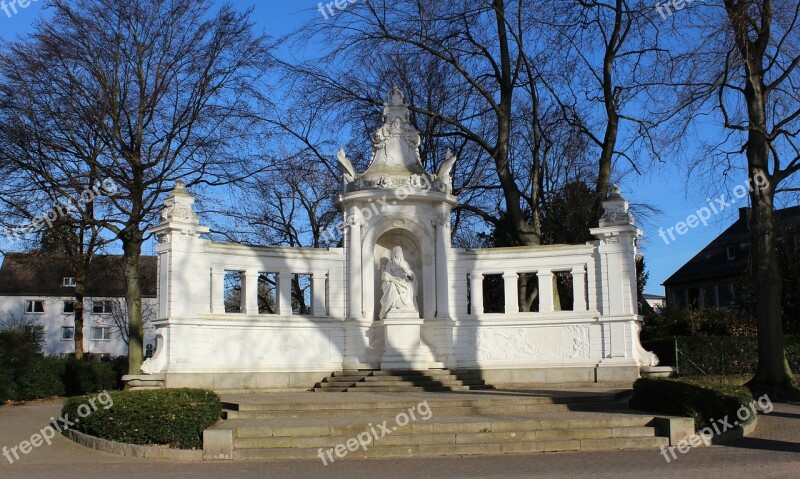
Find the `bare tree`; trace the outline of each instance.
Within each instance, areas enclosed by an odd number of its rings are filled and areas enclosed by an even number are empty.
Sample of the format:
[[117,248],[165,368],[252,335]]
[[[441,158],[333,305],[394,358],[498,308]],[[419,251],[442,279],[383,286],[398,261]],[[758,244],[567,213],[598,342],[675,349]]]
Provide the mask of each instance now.
[[[95,301],[109,302],[110,306],[109,321],[98,320],[95,316],[94,324],[100,326],[108,326],[112,327],[115,334],[124,341],[126,345],[130,346],[130,323],[128,315],[128,309],[125,298],[113,297],[115,298],[94,298]],[[145,301],[142,301],[142,323],[144,328],[157,318],[157,307]]]
[[112,199],[113,212],[96,223],[120,241],[124,256],[129,330],[129,371],[136,374],[143,359],[143,334],[139,260],[147,226],[155,221],[163,198],[179,178],[190,187],[226,185],[250,174],[260,163],[246,147],[258,132],[252,108],[261,76],[269,64],[265,37],[253,35],[248,12],[240,13],[227,6],[211,12],[211,1],[179,0],[171,1],[53,0],[53,16],[37,25],[35,33],[6,47],[0,59],[0,98],[2,108],[0,157],[20,169],[32,171],[49,185],[78,181],[87,170],[118,185],[121,192]]
[[[25,316],[23,311],[9,311],[7,310],[0,313],[0,331],[15,331],[28,334],[32,334],[33,328],[41,326],[38,318]],[[43,338],[37,338],[40,340]]]
[[[464,203],[464,208],[493,224],[501,222],[495,209],[501,203],[514,244],[538,244],[540,240],[535,218],[538,212],[535,198],[526,198],[517,180],[512,147],[516,115],[515,93],[519,93],[522,62],[515,38],[525,38],[529,33],[524,23],[509,20],[520,16],[524,6],[520,1],[508,9],[504,1],[468,3],[453,0],[416,2],[404,0],[390,3],[368,3],[355,5],[323,26],[310,24],[294,37],[296,42],[319,36],[332,43],[331,51],[313,62],[283,65],[292,73],[305,79],[311,91],[327,89],[340,105],[355,103],[373,109],[372,118],[376,118],[375,107],[381,105],[388,81],[403,84],[404,68],[395,68],[391,76],[385,75],[384,65],[412,63],[409,58],[422,58],[416,63],[430,66],[424,73],[433,72],[441,87],[410,89],[418,93],[409,96],[413,122],[423,133],[423,144],[432,146],[436,143],[426,143],[426,129],[420,127],[423,118],[436,128],[427,129],[436,137],[449,139],[449,146],[455,146],[461,157],[473,158],[477,165],[488,160],[493,166],[494,181],[484,187],[483,194],[487,196],[483,205]],[[432,153],[432,148],[423,145],[422,151]],[[522,30],[509,33],[509,25]],[[528,173],[521,160],[519,167]]]
[[[674,19],[681,42],[675,44],[676,49],[683,49],[682,59],[687,65],[682,76],[673,79],[680,86],[676,111],[678,122],[672,131],[680,131],[711,112],[724,130],[722,135],[710,135],[706,149],[712,155],[700,159],[698,164],[707,165],[721,177],[744,170],[756,187],[751,189],[750,246],[750,263],[758,329],[759,360],[755,376],[749,383],[750,388],[759,393],[768,392],[775,399],[798,393],[793,384],[793,376],[785,356],[781,316],[782,276],[776,237],[775,208],[779,196],[800,191],[797,187],[800,168],[800,90],[796,87],[800,79],[800,5],[794,0],[726,0],[709,5],[696,5],[691,13],[692,25],[680,27],[689,20]],[[697,43],[686,41],[688,27],[697,32]]]
[[540,67],[548,72],[542,78],[558,104],[563,118],[587,143],[586,149],[594,158],[594,198],[589,226],[596,226],[602,212],[602,206],[615,170],[614,163],[621,158],[636,173],[644,169],[643,158],[648,152],[655,158],[661,158],[651,135],[658,125],[659,117],[649,112],[645,105],[662,87],[675,59],[661,44],[658,28],[653,20],[651,4],[638,0],[552,0],[547,2],[553,14],[540,19],[551,47],[564,57]]

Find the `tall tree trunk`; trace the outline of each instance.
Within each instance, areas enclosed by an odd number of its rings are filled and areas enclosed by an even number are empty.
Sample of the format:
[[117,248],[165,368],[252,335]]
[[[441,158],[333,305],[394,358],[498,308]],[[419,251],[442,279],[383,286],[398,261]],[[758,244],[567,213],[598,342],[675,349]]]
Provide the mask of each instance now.
[[756,390],[770,392],[775,396],[781,396],[780,392],[773,391],[791,385],[793,377],[785,355],[781,315],[782,279],[778,260],[775,233],[775,216],[773,206],[773,194],[770,187],[768,192],[752,193],[753,201],[750,232],[750,250],[753,273],[753,283],[755,287],[755,304],[758,332],[758,366],[751,384]]
[[793,386],[793,376],[785,356],[781,312],[782,280],[777,255],[775,232],[774,196],[778,178],[769,174],[770,156],[770,141],[766,135],[768,129],[767,98],[770,92],[764,81],[764,64],[770,37],[772,14],[771,2],[766,1],[757,22],[757,37],[751,37],[750,3],[726,0],[725,3],[737,48],[743,61],[745,84],[743,93],[747,108],[749,126],[746,153],[750,178],[762,177],[768,179],[766,187],[753,188],[751,193],[752,211],[750,222],[750,256],[755,294],[755,305],[758,334],[758,364],[755,376],[748,384],[753,391],[768,393],[775,400],[786,397]]
[[[74,342],[75,350],[74,357],[78,360],[83,359],[84,353],[83,343],[84,335],[84,313],[85,309],[84,302],[86,275],[86,269],[80,266],[76,274],[76,286],[74,294]],[[82,262],[81,266],[86,263]]]
[[540,244],[541,239],[532,226],[526,219],[520,204],[521,195],[514,176],[509,160],[509,150],[512,120],[512,111],[514,86],[508,34],[506,29],[504,0],[494,0],[493,5],[495,11],[498,34],[498,40],[500,55],[500,74],[497,79],[500,85],[500,101],[497,112],[497,142],[493,152],[495,167],[504,195],[509,223],[514,240],[520,245],[527,246]]
[[602,84],[603,88],[604,106],[606,113],[606,127],[598,165],[598,174],[595,186],[595,199],[590,220],[593,226],[597,225],[602,214],[602,203],[605,199],[609,186],[612,168],[612,161],[618,135],[619,121],[618,107],[614,89],[613,71],[620,39],[621,30],[623,25],[623,12],[624,6],[622,0],[617,0],[615,10],[615,23],[610,37],[606,44],[603,67],[603,79]]
[[141,253],[142,241],[140,232],[136,232],[123,244],[124,258],[123,256],[126,284],[126,296],[129,327],[129,342],[128,346],[129,374],[139,374],[141,366],[144,360],[144,351],[143,347],[144,337],[144,330],[142,316],[142,306],[140,274],[140,266],[139,261]]

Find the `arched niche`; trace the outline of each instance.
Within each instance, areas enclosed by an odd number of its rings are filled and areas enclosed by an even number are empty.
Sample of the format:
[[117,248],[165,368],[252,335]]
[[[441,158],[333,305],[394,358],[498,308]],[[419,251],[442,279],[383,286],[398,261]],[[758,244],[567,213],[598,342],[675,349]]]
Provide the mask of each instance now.
[[374,293],[373,302],[373,320],[379,320],[378,314],[381,308],[380,299],[383,293],[382,288],[381,273],[391,255],[392,249],[396,246],[400,246],[403,251],[404,258],[408,263],[417,279],[417,290],[416,301],[420,312],[424,311],[425,298],[424,292],[425,286],[422,265],[421,251],[417,240],[407,230],[398,229],[388,231],[377,240],[374,249],[374,256],[373,267],[374,271],[373,288]]
[[401,246],[405,257],[417,278],[417,301],[421,318],[432,318],[435,311],[435,294],[433,290],[435,283],[435,272],[433,260],[433,249],[434,241],[433,232],[416,219],[408,217],[396,217],[379,222],[366,231],[362,253],[365,316],[375,321],[379,321],[380,303],[382,292],[380,277],[381,269],[394,246]]

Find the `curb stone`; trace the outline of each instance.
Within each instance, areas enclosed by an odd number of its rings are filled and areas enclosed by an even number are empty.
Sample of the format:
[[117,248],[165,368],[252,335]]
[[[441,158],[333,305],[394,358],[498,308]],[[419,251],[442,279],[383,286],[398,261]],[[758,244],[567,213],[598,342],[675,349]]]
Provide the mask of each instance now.
[[102,452],[120,456],[153,459],[168,459],[182,461],[201,461],[203,452],[200,450],[193,450],[173,449],[166,446],[150,446],[136,445],[112,441],[91,436],[81,432],[69,429],[65,432],[65,436],[76,443],[88,448]]

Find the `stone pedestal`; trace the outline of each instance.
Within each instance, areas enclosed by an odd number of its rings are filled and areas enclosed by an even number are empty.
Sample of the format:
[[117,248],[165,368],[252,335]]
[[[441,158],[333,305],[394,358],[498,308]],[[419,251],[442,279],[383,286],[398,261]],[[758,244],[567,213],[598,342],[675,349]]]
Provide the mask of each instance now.
[[385,333],[385,351],[381,363],[381,370],[412,370],[427,369],[435,360],[427,349],[422,347],[421,340],[421,327],[424,321],[419,318],[419,313],[413,310],[391,310],[382,322]]

